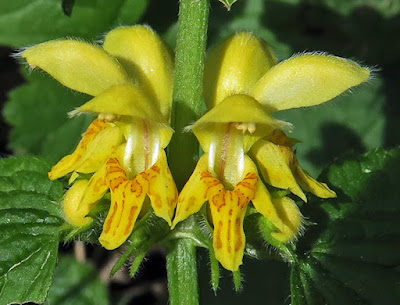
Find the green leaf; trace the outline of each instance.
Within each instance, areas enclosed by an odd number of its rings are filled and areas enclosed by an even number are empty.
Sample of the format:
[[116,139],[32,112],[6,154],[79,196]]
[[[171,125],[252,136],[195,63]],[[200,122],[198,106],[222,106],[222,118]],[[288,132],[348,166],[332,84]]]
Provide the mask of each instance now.
[[77,0],[74,6],[74,12],[70,17],[66,16],[61,10],[59,1],[49,0],[18,0],[14,1],[0,1],[0,28],[8,30],[0,32],[0,44],[10,45],[16,47],[42,42],[47,40],[61,38],[69,36],[78,37],[85,39],[89,39],[100,38],[102,34],[114,26],[124,23],[129,24],[136,24],[146,9],[147,0],[116,0],[112,1],[104,0]]
[[71,153],[78,143],[82,134],[93,119],[93,116],[82,116],[77,118],[69,119],[67,113],[82,104],[90,98],[87,96],[73,92],[59,84],[47,75],[34,72],[28,76],[29,82],[11,92],[9,96],[9,100],[4,107],[4,117],[14,127],[11,132],[9,147],[13,149],[17,154],[31,153],[43,156],[53,163],[57,161],[67,154]]
[[48,297],[45,303],[47,305],[69,305],[106,305],[110,304],[107,290],[105,286],[101,281],[95,267],[88,263],[84,264],[79,262],[74,258],[69,256],[62,256],[60,258],[55,271],[52,285],[49,291]]
[[67,16],[71,16],[73,8],[75,4],[75,0],[62,0],[62,9],[65,15]]
[[353,159],[335,162],[324,174],[321,180],[326,181],[339,194],[335,200],[315,199],[302,209],[303,214],[317,224],[309,229],[299,241],[297,247],[297,259],[292,268],[291,280],[292,294],[292,304],[297,305],[320,304],[397,304],[400,297],[400,287],[399,283],[400,273],[400,229],[398,222],[400,215],[400,207],[398,203],[398,182],[400,178],[400,148],[389,151],[379,149]]
[[49,165],[42,160],[32,157],[0,159],[0,297],[0,304],[32,302],[40,303],[44,301],[50,284],[57,257],[59,238],[59,228],[64,222],[61,208],[58,203],[63,197],[63,187],[59,181],[50,181],[47,176]]

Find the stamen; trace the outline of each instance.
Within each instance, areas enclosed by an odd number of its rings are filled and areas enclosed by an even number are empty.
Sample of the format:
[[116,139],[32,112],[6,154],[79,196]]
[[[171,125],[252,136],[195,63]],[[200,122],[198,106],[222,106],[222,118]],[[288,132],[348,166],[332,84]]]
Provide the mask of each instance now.
[[111,122],[115,121],[120,120],[120,115],[118,115],[110,113],[100,113],[98,116],[99,119],[102,120],[106,120],[110,122]]
[[235,127],[239,130],[241,130],[243,134],[246,132],[250,132],[248,133],[253,134],[256,130],[256,124],[254,123],[235,123]]

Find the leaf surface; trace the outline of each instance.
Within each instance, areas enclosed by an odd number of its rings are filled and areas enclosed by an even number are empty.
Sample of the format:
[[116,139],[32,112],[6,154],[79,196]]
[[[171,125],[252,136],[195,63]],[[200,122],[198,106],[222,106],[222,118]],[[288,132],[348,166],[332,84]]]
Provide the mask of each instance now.
[[303,214],[316,224],[308,229],[297,245],[297,261],[293,263],[291,275],[292,304],[297,305],[320,304],[397,304],[400,297],[400,269],[400,228],[398,221],[400,214],[397,184],[400,177],[400,148],[387,151],[381,149],[372,151],[356,158],[337,162],[326,171],[321,179],[326,181],[337,192],[338,197],[330,200],[322,199],[315,199],[304,208]]
[[0,159],[0,298],[0,304],[32,302],[42,303],[46,297],[51,281],[57,257],[59,238],[59,228],[64,222],[61,207],[59,203],[63,195],[63,187],[59,181],[50,181],[47,176],[49,165],[40,158],[26,157]]

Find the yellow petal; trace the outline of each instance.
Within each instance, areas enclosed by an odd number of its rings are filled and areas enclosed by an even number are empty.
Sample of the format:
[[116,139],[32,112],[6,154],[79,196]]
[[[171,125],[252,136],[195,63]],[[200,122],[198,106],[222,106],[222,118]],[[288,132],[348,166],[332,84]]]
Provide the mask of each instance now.
[[121,144],[123,140],[123,136],[121,132],[118,127],[114,126],[115,127],[109,127],[99,132],[99,133],[88,146],[85,153],[77,164],[74,170],[80,173],[90,173],[94,172],[105,163],[117,147]]
[[280,232],[271,233],[272,237],[273,237],[279,241],[285,243],[294,240],[299,234],[301,230],[302,226],[302,216],[297,206],[294,201],[287,197],[283,197],[281,198],[274,198],[273,201],[274,207],[275,207],[279,217],[285,225]]
[[95,96],[112,86],[132,82],[119,62],[101,48],[91,44],[80,41],[72,40],[55,40],[36,45],[27,49],[22,53],[22,57],[26,59],[31,68],[39,68],[47,72],[62,84],[74,90]]
[[[107,168],[107,162],[105,162],[93,175],[89,181],[84,195],[80,203],[80,207],[87,206],[91,209],[95,207],[98,202],[104,195],[108,191],[109,187],[107,181],[107,175],[108,177]],[[113,153],[111,157],[116,158],[119,160],[122,160],[126,147],[125,143],[119,146]]]
[[[294,151],[293,151],[292,147],[298,140],[291,138],[287,137],[282,131],[277,129],[272,134],[268,140],[278,145],[274,146],[279,149],[282,157],[289,166],[291,171],[295,178],[298,185],[303,189],[308,191],[321,198],[331,198],[336,197],[336,193],[330,189],[326,184],[318,182],[314,179],[305,171],[301,169]],[[292,192],[300,197],[305,201],[300,195],[296,193],[292,190]],[[270,185],[277,186],[272,184]]]
[[325,183],[319,182],[314,179],[309,175],[307,171],[301,169],[297,161],[296,159],[293,168],[294,174],[296,178],[297,181],[302,188],[308,191],[321,198],[332,198],[336,197],[336,193],[328,187]]
[[84,194],[81,199],[79,206],[81,208],[86,208],[92,210],[98,202],[104,195],[108,191],[108,187],[106,179],[106,163],[101,168],[95,172],[93,176],[91,177],[87,186]]
[[122,116],[137,117],[135,118],[146,119],[161,124],[168,125],[168,123],[157,108],[153,101],[151,101],[142,89],[135,85],[118,85],[110,88],[75,110],[70,113],[70,115],[78,115],[76,114],[87,112],[100,114],[101,113],[107,113]]
[[162,148],[159,154],[158,161],[149,169],[139,175],[142,179],[146,181],[148,185],[147,193],[151,201],[151,204],[156,215],[164,219],[171,225],[171,221],[177,201],[178,195],[176,186],[168,166],[167,159],[165,152]]
[[[296,204],[293,201],[293,204],[286,200],[276,199],[272,199],[270,193],[259,178],[257,182],[256,192],[252,202],[257,211],[265,217],[276,227],[277,231],[274,236],[277,239],[282,242],[286,242],[295,239],[301,228],[301,214]],[[256,172],[257,168],[251,159],[248,156],[245,161],[245,170],[249,172]],[[295,225],[296,224],[295,219],[300,219],[300,224],[297,228]],[[290,214],[290,217],[287,217],[286,214]]]
[[252,94],[254,98],[264,105],[271,111],[276,111],[293,108],[303,107],[307,107],[320,104],[330,100],[354,86],[366,81],[370,75],[369,69],[363,68],[354,62],[349,60],[329,55],[314,53],[310,53],[293,57],[276,65],[265,74],[257,83]]
[[80,180],[73,185],[67,192],[63,201],[63,209],[66,217],[71,224],[75,226],[82,226],[92,221],[92,218],[86,216],[90,211],[89,206],[79,207],[81,200],[86,190],[89,180]]
[[71,175],[68,181],[69,184],[71,184],[79,177],[79,173],[78,173],[74,171]]
[[219,180],[210,176],[204,181],[208,185],[207,196],[209,203],[214,226],[213,245],[216,257],[220,262],[224,268],[233,271],[237,271],[242,262],[243,254],[245,246],[245,236],[243,230],[243,221],[248,203],[253,199],[255,195],[258,178],[257,174],[253,173],[248,173],[244,179],[239,182],[233,191],[227,191]]
[[158,102],[161,112],[169,122],[172,100],[173,78],[173,71],[174,67],[172,51],[165,45],[157,34],[150,28],[146,26],[137,25],[135,26],[120,27],[111,31],[106,35],[103,47],[109,53],[117,58],[132,78],[137,79],[142,87],[154,100]]
[[108,250],[112,250],[123,244],[130,235],[143,204],[146,195],[147,185],[142,185],[136,178],[132,180],[128,180],[125,172],[120,165],[119,161],[115,158],[111,158],[107,163],[107,183],[110,189],[111,195],[111,202],[110,209],[104,224],[102,233],[99,238],[100,243]]
[[50,179],[53,180],[60,178],[72,171],[73,171],[82,159],[83,156],[85,156],[89,146],[100,133],[102,131],[109,127],[109,123],[105,121],[100,120],[96,119],[89,126],[87,130],[83,135],[81,140],[74,152],[70,155],[66,156],[57,163],[48,174]]
[[249,94],[252,90],[255,84],[272,66],[276,64],[276,59],[270,47],[261,39],[248,32],[242,32],[232,36],[216,48],[207,59],[205,66],[204,77],[204,95],[208,108],[210,109],[230,95],[235,94]]
[[301,143],[301,141],[297,139],[288,137],[286,135],[283,131],[279,129],[275,129],[269,137],[268,140],[269,141],[275,144],[292,148],[295,144],[300,143]]
[[213,135],[214,137],[215,124],[226,124],[231,122],[242,123],[251,123],[255,125],[255,129],[253,133],[245,132],[244,137],[245,152],[249,149],[254,142],[272,132],[274,128],[281,127],[286,124],[271,117],[256,100],[246,95],[233,95],[226,98],[205,114],[191,127],[204,151],[208,152]]
[[307,198],[297,183],[290,167],[290,162],[293,154],[290,148],[277,145],[261,139],[252,146],[250,151],[252,156],[255,160],[264,179],[268,184],[281,189],[289,189],[294,194],[300,197],[303,201],[307,202]]
[[191,215],[199,211],[206,200],[206,194],[208,187],[203,181],[204,177],[204,172],[207,172],[208,166],[208,154],[204,154],[198,162],[196,167],[194,171],[180,193],[178,198],[178,202],[175,217],[172,224],[172,229],[181,221],[187,218]]

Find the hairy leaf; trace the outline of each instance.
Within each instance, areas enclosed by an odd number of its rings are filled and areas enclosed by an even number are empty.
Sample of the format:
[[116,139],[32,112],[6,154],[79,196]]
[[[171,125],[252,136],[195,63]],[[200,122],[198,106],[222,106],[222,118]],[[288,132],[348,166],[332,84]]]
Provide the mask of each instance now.
[[339,194],[335,200],[319,199],[309,203],[302,213],[316,224],[308,229],[305,235],[299,241],[297,247],[297,261],[293,263],[291,276],[292,304],[297,305],[320,304],[373,304],[386,305],[397,304],[400,297],[399,279],[400,275],[400,229],[398,222],[400,215],[397,184],[400,177],[400,148],[389,151],[375,150],[354,159],[339,161],[330,167],[322,177]]
[[32,302],[40,303],[44,301],[51,281],[57,257],[59,238],[59,228],[63,223],[63,217],[59,202],[63,195],[63,187],[59,181],[50,181],[47,176],[49,165],[42,160],[32,157],[0,159],[0,297],[0,304]]

